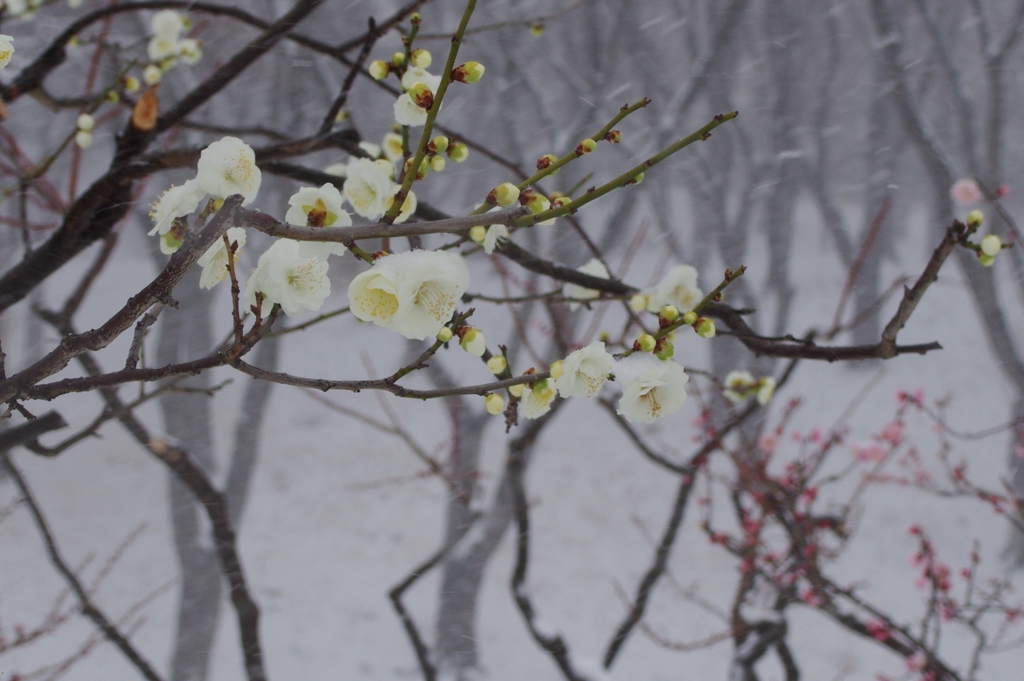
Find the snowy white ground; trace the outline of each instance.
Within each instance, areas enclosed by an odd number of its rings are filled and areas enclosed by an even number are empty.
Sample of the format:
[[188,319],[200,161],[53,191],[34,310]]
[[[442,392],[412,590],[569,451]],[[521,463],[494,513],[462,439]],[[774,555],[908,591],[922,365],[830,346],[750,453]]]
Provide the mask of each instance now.
[[[241,550],[249,579],[263,612],[261,630],[271,679],[414,679],[419,676],[411,649],[386,599],[386,591],[440,544],[445,493],[438,480],[415,477],[421,468],[402,443],[328,410],[294,388],[274,388],[258,473],[241,533]],[[586,404],[571,404],[544,435],[528,477],[534,527],[534,555],[529,582],[543,621],[565,633],[576,658],[598,657],[624,610],[615,585],[632,592],[653,551],[638,523],[657,535],[666,519],[676,482],[635,453],[604,413]],[[47,513],[65,556],[76,565],[94,556],[83,572],[88,580],[135,527],[145,527],[95,594],[102,607],[116,616],[163,584],[172,586],[143,609],[145,619],[132,638],[158,669],[166,669],[174,623],[176,563],[171,547],[164,470],[112,424],[98,438],[49,461],[20,450],[15,456]],[[793,425],[800,430],[832,424],[866,383],[875,384],[851,420],[851,441],[866,438],[892,417],[898,388],[922,388],[927,399],[953,394],[952,426],[974,431],[1006,421],[1011,393],[987,349],[956,265],[950,262],[904,332],[902,342],[939,340],[945,350],[865,368],[824,364],[804,365],[776,401],[803,395],[807,401]],[[856,537],[832,572],[841,580],[860,581],[871,598],[914,622],[923,600],[907,557],[916,548],[906,529],[916,522],[928,529],[945,559],[957,568],[965,563],[973,540],[980,540],[984,571],[1002,574],[998,556],[1006,534],[1003,522],[979,504],[933,500],[919,493],[889,488],[868,494]],[[479,648],[490,681],[555,680],[561,677],[547,656],[530,641],[509,594],[511,544],[507,536],[486,574],[479,610]],[[8,631],[17,623],[34,626],[64,587],[47,560],[27,513],[21,510],[0,524],[0,616]],[[806,679],[874,679],[877,672],[899,676],[905,667],[895,656],[844,633],[817,614],[793,608],[791,640]],[[381,374],[399,361],[401,345],[382,331],[341,318],[288,340],[284,369],[304,375],[366,376],[359,354],[340,355],[336,339],[362,333],[367,348],[392,343],[396,352],[374,352],[374,365]],[[610,677],[617,680],[725,679],[730,643],[686,654],[663,650],[638,633],[630,640]],[[734,562],[703,538],[691,511],[670,563],[672,580],[727,608],[737,574]],[[845,275],[817,235],[806,234],[793,276],[801,292],[791,329],[828,324]],[[658,588],[645,620],[666,637],[694,641],[722,630],[723,624],[689,602],[666,580]],[[153,274],[140,239],[129,235],[118,270],[105,273],[82,319],[98,319],[121,304],[128,288]],[[56,633],[23,650],[0,657],[0,681],[67,655],[93,632],[78,616]],[[428,450],[443,444],[448,425],[439,405],[390,399]],[[1006,435],[956,445],[980,481],[991,483],[1005,470]],[[110,645],[102,645],[69,672],[67,679],[133,680],[139,677]],[[223,613],[211,679],[230,681],[243,678],[234,619]],[[692,400],[680,413],[644,430],[649,438],[688,451],[696,405]],[[902,260],[884,279],[919,270],[936,235],[915,224],[915,236],[901,244]],[[420,625],[430,632],[438,584],[436,572],[415,587],[407,599]],[[24,360],[22,304],[2,330],[9,372]],[[235,382],[215,404],[222,454],[234,425],[233,399],[248,379],[235,375]],[[982,677],[994,681],[1020,679],[1021,650],[990,658]],[[503,454],[504,436],[496,419],[487,435],[484,485],[492,488]],[[74,426],[84,424],[99,408],[91,398],[70,397],[55,404]],[[677,357],[686,365],[707,366],[704,342],[690,335],[677,347]],[[486,380],[484,369],[463,353],[451,352],[448,365],[465,380]],[[925,419],[912,419],[910,433],[928,457],[937,441]],[[331,399],[379,414],[373,395],[331,395]],[[46,285],[53,298],[82,266],[78,263]],[[639,259],[625,279],[643,283],[646,260]],[[12,484],[0,481],[0,508],[15,498]],[[162,423],[154,406],[141,413],[156,431]],[[124,357],[121,345],[104,354],[109,368]],[[772,661],[763,666],[765,680],[782,678]],[[763,282],[764,266],[752,261],[750,277]],[[344,288],[338,285],[328,305],[344,303]],[[705,286],[719,265],[703,268]],[[1010,319],[1020,332],[1023,318]]]

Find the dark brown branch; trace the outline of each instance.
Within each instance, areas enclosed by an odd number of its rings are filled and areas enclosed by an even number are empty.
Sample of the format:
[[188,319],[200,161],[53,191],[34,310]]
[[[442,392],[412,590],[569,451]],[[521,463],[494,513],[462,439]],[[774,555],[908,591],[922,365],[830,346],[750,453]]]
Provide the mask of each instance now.
[[95,605],[90,598],[88,593],[79,580],[63,559],[43,514],[19,470],[15,467],[6,450],[0,450],[0,461],[15,484],[24,500],[43,539],[51,562],[68,584],[80,602],[82,613],[96,625],[110,642],[114,644],[148,681],[162,681],[161,678],[121,632]]
[[530,213],[529,208],[518,207],[503,211],[434,221],[397,224],[376,223],[362,226],[321,228],[291,226],[279,221],[267,214],[252,210],[244,210],[239,214],[245,225],[273,236],[305,241],[322,241],[344,243],[376,238],[447,233],[459,233],[464,232],[475,226],[486,226],[494,224],[509,224],[517,218]]
[[541,631],[537,625],[535,610],[525,582],[529,563],[530,521],[524,481],[525,465],[525,451],[510,450],[506,468],[513,501],[513,513],[517,528],[515,564],[511,581],[511,587],[514,599],[534,640],[550,655],[568,681],[588,681],[585,677],[579,675],[573,667],[567,644],[560,634]]
[[95,351],[105,347],[131,326],[154,304],[170,300],[171,291],[198,259],[228,228],[234,225],[234,212],[241,203],[241,196],[227,198],[222,209],[200,232],[187,234],[184,245],[170,259],[163,271],[148,285],[126,303],[124,307],[100,327],[80,334],[64,337],[56,348],[28,368],[0,383],[0,402],[6,402],[18,397],[41,380],[60,371],[74,358],[88,351]]
[[417,567],[403,580],[389,590],[388,595],[404,627],[413,647],[425,681],[435,681],[437,675],[436,668],[430,658],[430,652],[409,612],[405,608],[401,599],[403,594],[419,580],[422,576],[439,564],[462,539],[478,518],[474,517],[470,522],[466,523],[461,532],[443,546]]
[[372,17],[368,21],[368,30],[362,47],[357,57],[350,67],[339,94],[332,104],[324,118],[318,131],[318,135],[324,135],[330,131],[338,114],[345,106],[356,77],[363,68],[371,50],[375,44],[379,36],[375,22]]

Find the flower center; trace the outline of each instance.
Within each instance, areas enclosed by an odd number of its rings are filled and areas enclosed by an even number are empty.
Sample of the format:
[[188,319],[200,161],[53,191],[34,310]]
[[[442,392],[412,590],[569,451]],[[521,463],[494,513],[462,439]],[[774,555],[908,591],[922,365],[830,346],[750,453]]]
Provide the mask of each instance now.
[[450,316],[455,304],[454,298],[441,286],[435,282],[428,281],[421,285],[415,297],[415,304],[424,309],[436,320],[443,323]]

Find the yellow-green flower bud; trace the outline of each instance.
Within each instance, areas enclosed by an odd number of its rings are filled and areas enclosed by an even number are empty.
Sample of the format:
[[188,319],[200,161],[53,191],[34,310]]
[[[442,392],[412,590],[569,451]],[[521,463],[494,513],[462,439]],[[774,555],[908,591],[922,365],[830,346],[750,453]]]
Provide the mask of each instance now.
[[444,153],[447,149],[449,145],[449,141],[448,137],[441,135],[434,137],[428,145],[428,151],[437,154]]
[[708,339],[714,337],[716,333],[716,330],[713,321],[707,318],[699,318],[695,327],[697,334],[702,338]]
[[686,312],[683,316],[683,322],[688,325],[692,325],[697,322],[698,316],[694,311],[691,310]]
[[621,142],[622,136],[620,130],[611,130],[605,135],[604,139],[610,143],[617,144]]
[[674,346],[671,342],[665,341],[662,346],[655,354],[655,356],[662,360],[667,360],[672,358],[674,354]]
[[508,387],[508,392],[513,396],[518,398],[522,396],[524,389],[524,384],[516,384]]
[[979,253],[978,257],[981,264],[986,267],[991,267],[994,262],[994,256],[990,256],[983,253]]
[[393,54],[391,60],[394,65],[399,66],[405,63],[406,59],[404,52],[398,51]]
[[149,64],[143,70],[143,81],[148,85],[154,85],[160,82],[163,73],[159,67],[154,64]]
[[503,207],[507,207],[512,205],[518,201],[520,193],[518,187],[510,182],[504,182],[490,192],[493,196],[494,202]]
[[543,395],[549,388],[547,379],[540,379],[542,380],[535,381],[532,385],[532,390],[534,394],[539,395]]
[[655,349],[657,342],[653,336],[645,333],[638,337],[634,344],[635,349],[642,352],[651,352]]
[[638,312],[642,312],[647,309],[648,298],[646,295],[637,293],[630,298],[630,306],[633,311]]
[[453,333],[451,329],[445,326],[441,328],[438,332],[436,336],[437,340],[443,343],[449,342],[453,338]]
[[460,163],[464,161],[468,158],[469,152],[468,146],[464,143],[460,142],[456,142],[449,145],[446,152],[449,159],[456,163]]
[[109,89],[105,95],[105,99],[108,103],[112,104],[116,104],[120,102],[120,95],[115,89]]
[[999,253],[1002,248],[1002,242],[1000,237],[994,234],[990,234],[981,239],[980,247],[983,254],[993,257]]
[[442,156],[432,156],[429,161],[431,169],[437,172],[441,172],[446,166],[446,159]]
[[89,132],[93,130],[95,123],[94,117],[87,113],[81,113],[77,119],[77,128],[82,131]]
[[486,236],[487,228],[483,226],[478,225],[470,228],[469,236],[471,240],[478,244],[482,244]]
[[538,22],[531,25],[529,29],[532,36],[538,38],[542,36],[544,31],[544,24]]
[[610,342],[610,336],[609,332],[605,331],[600,331],[598,338],[601,342],[606,343],[606,344]]
[[410,62],[415,67],[424,69],[429,68],[432,62],[432,55],[428,50],[422,49],[414,49],[410,56]]
[[501,414],[505,407],[505,403],[504,399],[501,395],[494,393],[489,393],[485,399],[485,408],[488,413],[492,415],[496,415]]
[[451,74],[451,80],[469,84],[477,83],[482,77],[486,68],[478,62],[472,61],[461,65],[455,68]]
[[499,375],[505,371],[507,367],[507,362],[504,356],[500,355],[494,355],[487,362],[487,368],[492,374]]
[[[550,153],[539,158],[536,165],[538,170],[543,170],[548,168],[560,159],[555,155]],[[548,174],[549,176],[553,176],[557,174],[560,169],[557,169]]]
[[532,213],[540,213],[550,209],[551,205],[547,198],[540,194],[529,190],[523,194],[527,196],[526,205]]
[[126,76],[122,82],[124,88],[127,93],[132,93],[136,92],[140,89],[141,85],[139,79],[133,76]]
[[390,69],[389,65],[385,62],[381,60],[373,60],[368,67],[369,74],[377,81],[383,80],[389,73]]
[[408,93],[415,104],[421,108],[426,109],[430,109],[434,100],[434,95],[430,88],[425,84],[420,82],[416,82]]
[[976,209],[970,212],[967,217],[967,225],[970,229],[975,230],[979,228],[982,224],[984,219],[983,211]]
[[92,135],[90,132],[83,130],[79,130],[75,135],[74,140],[77,146],[82,149],[86,149],[91,145],[93,140]]
[[640,172],[630,180],[625,183],[627,185],[638,184],[642,182],[644,178],[644,173]]
[[478,357],[482,356],[486,349],[486,343],[483,332],[474,328],[468,328],[463,334],[460,342],[461,346],[466,352]]
[[421,23],[422,19],[421,15],[417,11],[410,16],[410,24],[416,26],[417,26]]
[[673,305],[665,305],[660,312],[660,316],[670,322],[674,321],[678,318],[680,314],[677,308]]
[[588,138],[581,141],[578,145],[575,151],[577,157],[593,152],[596,148],[596,142],[592,139]]
[[549,371],[551,378],[557,380],[561,378],[564,373],[563,360],[557,360],[549,366]]

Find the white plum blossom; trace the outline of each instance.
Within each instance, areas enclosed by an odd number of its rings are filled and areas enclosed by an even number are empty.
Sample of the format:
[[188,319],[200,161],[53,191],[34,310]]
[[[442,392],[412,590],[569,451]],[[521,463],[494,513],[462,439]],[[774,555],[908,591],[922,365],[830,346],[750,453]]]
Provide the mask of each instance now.
[[0,69],[4,68],[9,64],[15,49],[13,43],[13,37],[8,35],[0,34]]
[[533,387],[526,386],[520,399],[519,414],[527,419],[536,419],[546,414],[551,409],[551,405],[558,393],[550,380],[535,383]]
[[333,175],[339,177],[347,177],[347,164],[344,162],[338,162],[327,166],[324,170],[325,174]]
[[653,293],[649,295],[647,311],[657,313],[666,305],[673,305],[679,310],[684,312],[693,309],[703,298],[703,292],[697,287],[698,273],[696,269],[689,265],[677,265],[667,271]]
[[403,147],[401,135],[393,132],[388,132],[384,137],[382,143],[382,151],[386,159],[393,163],[403,158]]
[[597,341],[568,355],[563,362],[562,368],[563,374],[554,382],[558,392],[565,397],[579,396],[586,397],[592,397],[600,391],[603,384],[608,377],[615,369],[615,362],[611,354],[606,351],[604,342]]
[[[576,284],[568,283],[563,287],[563,295],[567,298],[574,300],[590,300],[596,298],[600,295],[599,291],[581,286]],[[608,279],[610,275],[604,264],[598,258],[591,258],[587,263],[577,269],[579,272],[603,279]],[[582,305],[578,302],[570,302],[569,306],[571,310],[576,310]]]
[[[202,269],[199,282],[200,288],[209,289],[224,280],[228,274],[228,251],[223,239],[218,239],[196,262]],[[227,229],[226,236],[230,242],[237,244],[234,261],[237,262],[238,256],[246,241],[246,233],[243,228],[236,227]]]
[[242,194],[244,206],[255,200],[261,182],[261,171],[256,165],[254,152],[251,147],[236,137],[227,136],[212,144],[202,151],[198,164],[197,180],[204,191],[216,197],[225,198],[235,194]]
[[358,275],[349,286],[348,295],[353,314],[362,321],[370,321],[411,339],[421,340],[436,335],[443,324],[450,319],[459,299],[468,287],[469,279],[468,270],[461,256],[449,252],[416,250],[386,256],[377,260],[370,269]]
[[200,61],[202,56],[202,46],[199,40],[191,38],[186,38],[179,41],[177,53],[184,63],[188,65],[194,65]]
[[174,10],[168,9],[156,12],[151,18],[150,25],[152,32],[155,36],[164,37],[172,39],[176,39],[181,32],[185,29],[185,20],[183,16]]
[[290,207],[285,216],[285,221],[292,225],[298,226],[329,227],[344,227],[352,224],[349,214],[342,208],[343,198],[339,190],[332,183],[326,183],[319,188],[311,187],[300,188],[296,193],[289,198]]
[[363,217],[374,220],[380,217],[385,213],[388,201],[394,195],[394,184],[387,172],[381,165],[372,160],[360,158],[351,160],[347,167],[347,178],[343,187],[344,195],[356,213]]
[[381,155],[381,146],[368,141],[363,140],[358,143],[358,147],[368,155],[372,159],[378,159]]
[[171,228],[175,218],[187,216],[194,212],[205,194],[196,179],[191,179],[177,187],[173,186],[164,192],[153,205],[150,215],[156,223],[148,235],[160,234],[164,236]]
[[759,387],[757,391],[756,398],[758,403],[763,406],[769,402],[773,396],[776,388],[776,381],[772,376],[760,378]]
[[400,125],[414,127],[423,126],[426,122],[428,115],[427,109],[425,109],[416,104],[408,93],[404,93],[397,98],[393,106],[395,120]]
[[439,86],[442,79],[440,75],[434,75],[422,68],[412,67],[407,70],[403,76],[401,81],[402,87],[406,90],[410,90],[414,87],[416,83],[421,83],[427,86],[432,93],[436,94]]
[[169,36],[157,34],[153,36],[149,41],[147,47],[147,53],[151,61],[158,62],[171,57],[176,57],[179,52],[179,44],[176,36]]
[[266,296],[261,312],[266,315],[270,304],[280,304],[283,311],[291,317],[304,310],[317,311],[330,293],[327,262],[315,256],[305,257],[300,250],[300,242],[288,239],[278,239],[260,258],[255,272],[247,283],[246,298],[250,305],[255,305],[257,290]]
[[497,246],[499,241],[507,240],[509,236],[509,231],[506,225],[502,224],[495,224],[488,227],[481,245],[487,255],[491,255]]
[[616,412],[632,423],[650,423],[663,416],[671,414],[679,410],[687,397],[685,386],[689,378],[681,365],[671,360],[664,361],[648,354],[635,354],[616,364],[616,379],[623,384],[623,393]]
[[750,372],[734,370],[728,373],[724,381],[724,387],[723,394],[730,401],[734,403],[738,403],[743,401],[749,397],[751,390],[757,386],[757,381]]

